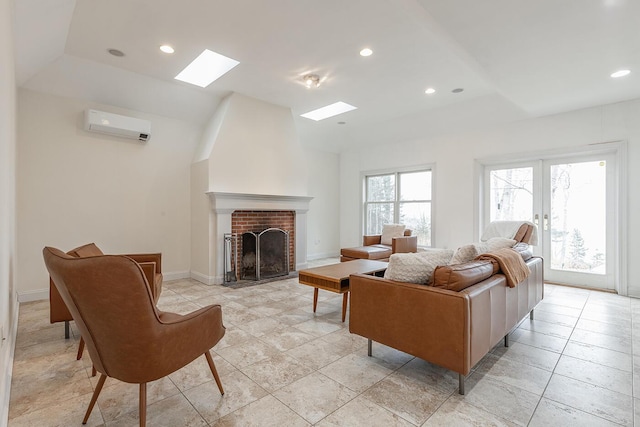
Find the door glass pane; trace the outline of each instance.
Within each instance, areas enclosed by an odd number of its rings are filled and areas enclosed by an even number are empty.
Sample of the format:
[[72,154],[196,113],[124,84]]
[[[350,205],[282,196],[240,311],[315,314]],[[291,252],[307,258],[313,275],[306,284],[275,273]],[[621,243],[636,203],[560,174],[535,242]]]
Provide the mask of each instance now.
[[394,203],[368,203],[366,206],[366,228],[365,233],[368,235],[380,234],[382,231],[383,225],[393,223],[394,213]]
[[523,168],[518,168],[494,170],[490,171],[490,221],[503,220],[532,221],[533,209],[533,167],[525,167]]
[[551,243],[550,264],[552,269],[599,274],[606,274],[606,161],[601,161],[550,165],[550,195],[551,199],[549,225]]
[[400,201],[420,200],[423,201],[431,200],[431,171],[419,171],[421,172],[400,173]]
[[417,245],[422,246],[431,246],[431,203],[427,202],[416,202],[410,203],[406,202],[404,203],[400,203],[400,223],[405,225],[407,228],[412,230],[413,235],[417,235],[418,239]]
[[394,173],[389,175],[383,175],[367,177],[366,184],[367,182],[367,189],[366,193],[368,202],[377,201],[395,201],[395,177]]

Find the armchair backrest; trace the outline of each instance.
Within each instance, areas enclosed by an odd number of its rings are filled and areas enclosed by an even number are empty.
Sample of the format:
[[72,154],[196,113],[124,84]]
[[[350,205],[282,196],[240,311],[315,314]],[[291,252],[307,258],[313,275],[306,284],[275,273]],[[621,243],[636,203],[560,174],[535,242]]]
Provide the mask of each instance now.
[[159,339],[158,329],[160,325],[159,316],[141,268],[136,262],[125,256],[112,256],[108,255],[76,258],[54,248],[44,247],[43,254],[46,266],[52,279],[64,302],[71,313],[85,341],[94,366],[99,372],[126,382],[146,382],[149,376],[153,377],[153,368],[149,362],[149,351],[159,352],[162,344]]

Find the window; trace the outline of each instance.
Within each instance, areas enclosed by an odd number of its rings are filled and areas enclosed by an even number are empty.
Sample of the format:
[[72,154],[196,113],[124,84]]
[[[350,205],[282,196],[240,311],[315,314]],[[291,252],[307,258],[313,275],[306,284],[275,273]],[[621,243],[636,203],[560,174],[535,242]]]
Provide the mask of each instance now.
[[365,234],[369,235],[381,233],[383,225],[389,223],[398,223],[403,224],[417,236],[419,246],[431,246],[432,242],[431,234],[432,184],[432,170],[419,170],[418,171],[398,172],[365,176],[365,191],[364,214]]

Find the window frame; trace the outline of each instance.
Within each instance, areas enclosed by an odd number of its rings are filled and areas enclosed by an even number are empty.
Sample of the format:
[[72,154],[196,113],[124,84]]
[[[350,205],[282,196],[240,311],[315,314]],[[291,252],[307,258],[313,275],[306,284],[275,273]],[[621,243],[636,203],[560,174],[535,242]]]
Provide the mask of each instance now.
[[[399,223],[400,207],[402,204],[423,203],[429,203],[430,207],[429,211],[430,215],[431,241],[429,246],[423,245],[418,246],[422,248],[435,247],[435,232],[434,234],[435,214],[434,204],[435,196],[435,165],[431,164],[425,164],[418,166],[380,170],[364,171],[361,174],[361,211],[360,218],[362,235],[366,234],[367,226],[367,218],[368,206],[371,204],[386,204],[391,203],[393,206],[393,223]],[[401,186],[400,175],[418,172],[431,172],[431,199],[409,200],[400,200]],[[394,200],[368,202],[368,178],[386,175],[395,175],[395,183]]]

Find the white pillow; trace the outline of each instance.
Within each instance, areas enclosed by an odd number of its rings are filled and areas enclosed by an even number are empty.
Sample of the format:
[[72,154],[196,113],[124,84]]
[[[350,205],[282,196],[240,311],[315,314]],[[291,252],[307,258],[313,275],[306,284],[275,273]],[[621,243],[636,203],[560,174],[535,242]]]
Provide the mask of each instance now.
[[489,252],[493,252],[500,249],[513,247],[517,243],[515,240],[501,237],[495,237],[487,240],[486,244],[487,244]]
[[447,265],[453,255],[453,250],[443,249],[436,249],[423,252],[413,253],[400,253],[391,255],[389,261],[384,277],[386,279],[410,283],[427,284],[436,267],[440,265]]
[[451,265],[455,264],[459,264],[471,261],[477,257],[481,252],[479,252],[477,247],[473,244],[469,244],[464,246],[459,247],[455,252],[449,263]]
[[395,237],[401,237],[404,235],[405,225],[399,224],[384,224],[383,226],[381,238],[381,244],[388,245],[392,245],[392,239]]

